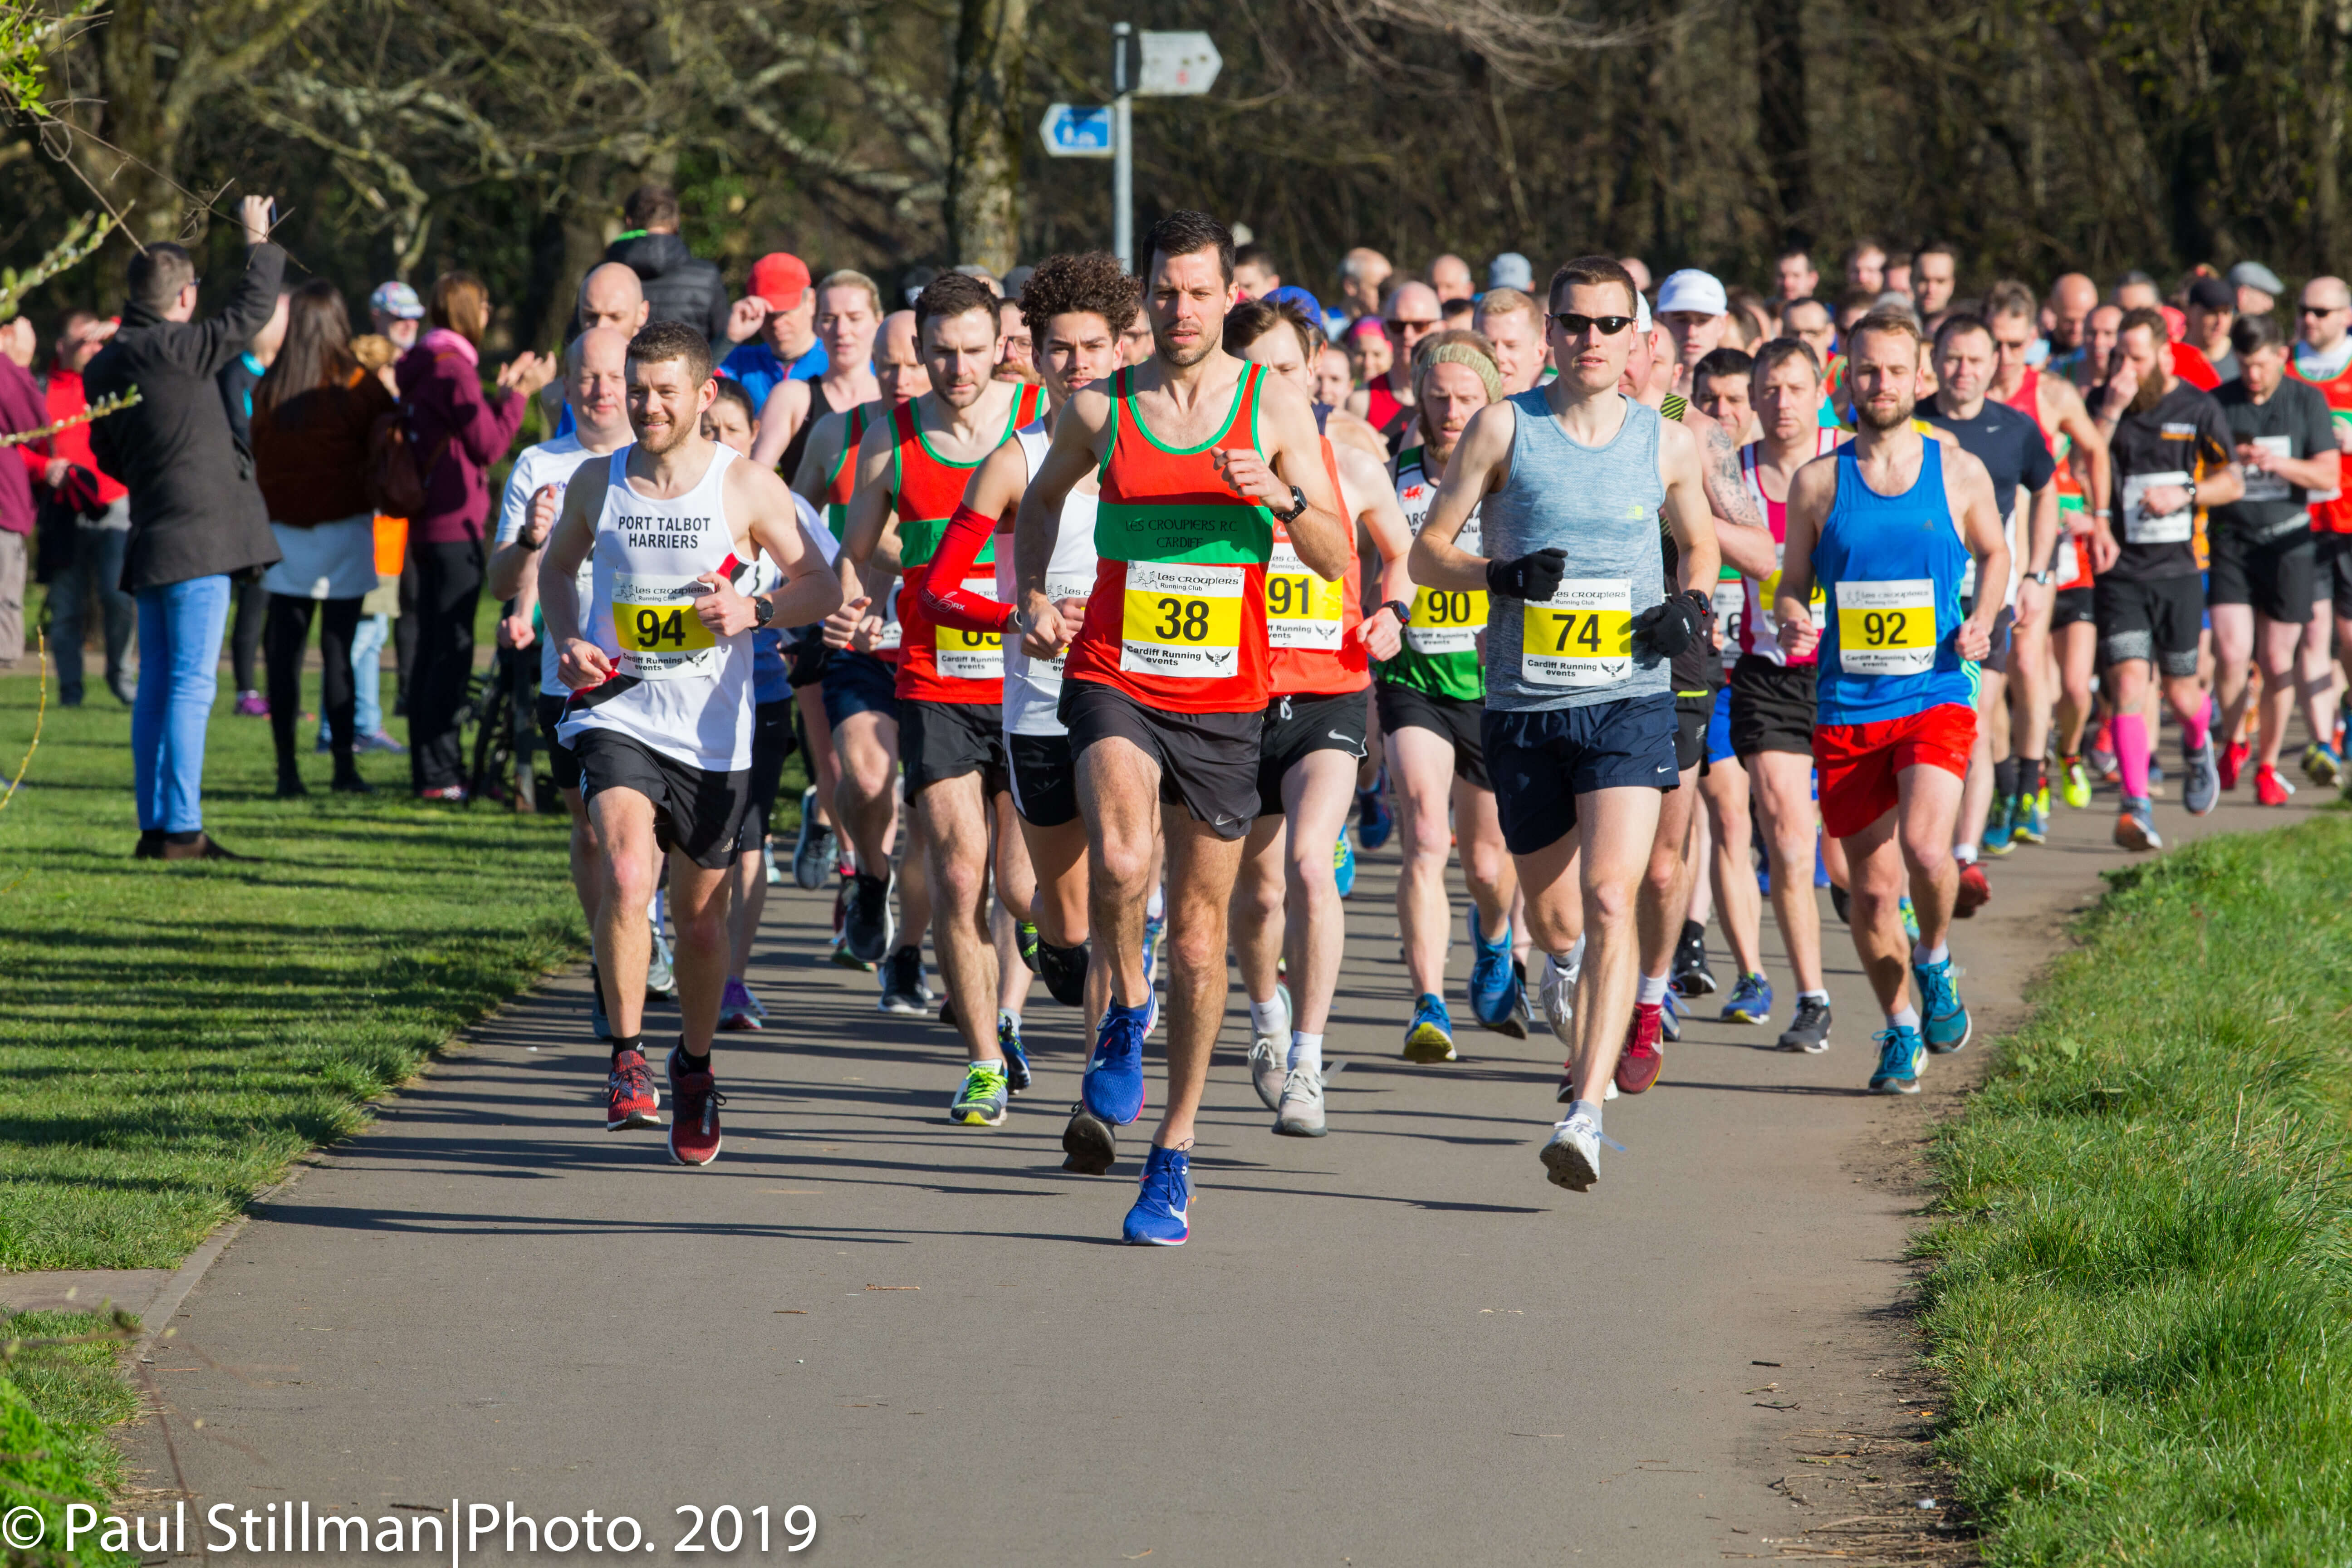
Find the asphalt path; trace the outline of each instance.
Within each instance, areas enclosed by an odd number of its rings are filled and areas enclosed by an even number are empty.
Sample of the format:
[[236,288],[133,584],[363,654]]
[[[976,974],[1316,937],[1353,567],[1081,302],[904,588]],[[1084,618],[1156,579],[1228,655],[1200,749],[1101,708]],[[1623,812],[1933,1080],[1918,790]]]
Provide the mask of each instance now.
[[[647,1532],[642,1557],[688,1562],[689,1507],[750,1515],[740,1560],[1042,1564],[1687,1563],[1842,1551],[1849,1562],[1966,1555],[1923,1455],[1934,1407],[1905,1315],[1923,1136],[1981,1068],[1985,1037],[2023,1014],[2022,987],[2123,855],[2105,794],[2094,811],[2058,810],[2053,842],[1994,864],[1995,901],[1954,938],[1979,1041],[1929,1065],[1916,1100],[1867,1095],[1875,1016],[1844,928],[1822,902],[1836,1030],[1822,1057],[1771,1049],[1794,998],[1767,908],[1768,963],[1780,995],[1769,1028],[1695,1020],[1652,1093],[1610,1104],[1601,1184],[1583,1196],[1549,1185],[1535,1155],[1554,1120],[1559,1045],[1462,1029],[1459,1063],[1420,1068],[1396,1055],[1409,1005],[1392,908],[1394,847],[1364,858],[1330,1038],[1329,1138],[1279,1140],[1245,1079],[1246,1016],[1235,987],[1194,1152],[1193,1239],[1174,1251],[1117,1245],[1138,1166],[1129,1148],[1111,1177],[1064,1173],[1057,1140],[1084,1057],[1078,1018],[1034,989],[1028,1021],[1039,1082],[994,1131],[945,1124],[961,1048],[939,1023],[877,1013],[875,979],[824,962],[825,899],[776,889],[751,979],[772,1013],[768,1032],[721,1037],[726,1149],[708,1170],[671,1165],[658,1133],[603,1131],[604,1053],[587,1035],[584,972],[521,995],[264,1205],[187,1298],[149,1365],[161,1406],[130,1440],[150,1511],[188,1488],[191,1548],[245,1562],[200,1522],[219,1503],[269,1523],[273,1505],[402,1520],[428,1561],[448,1508],[496,1504],[500,1529],[467,1542],[463,1562],[502,1555],[505,1517],[629,1516]],[[2199,825],[2179,811],[2176,794],[2158,814],[2168,836],[2276,826],[2242,790]],[[814,1546],[790,1554],[794,1504],[814,1511]],[[294,1562],[363,1561],[315,1544]],[[1468,954],[1456,937],[1455,1018]]]

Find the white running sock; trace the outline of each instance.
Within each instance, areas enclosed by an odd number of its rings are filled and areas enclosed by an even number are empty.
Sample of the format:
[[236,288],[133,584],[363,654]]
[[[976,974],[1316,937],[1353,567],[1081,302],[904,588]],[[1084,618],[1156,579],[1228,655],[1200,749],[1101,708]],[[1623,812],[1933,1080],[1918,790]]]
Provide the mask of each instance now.
[[1304,1067],[1319,1075],[1323,1068],[1322,1050],[1325,1036],[1319,1032],[1311,1034],[1302,1031],[1293,1031],[1286,1067],[1294,1070]]
[[1283,1010],[1278,997],[1263,1003],[1252,1000],[1248,1005],[1253,1034],[1263,1036],[1273,1033],[1280,1023]]
[[1021,1016],[1017,1011],[1000,1007],[997,1013],[997,1017],[1000,1028],[1009,1023],[1016,1036],[1020,1032]]
[[1164,918],[1165,909],[1164,886],[1155,885],[1147,900],[1146,918],[1156,921]]
[[1598,1102],[1579,1099],[1571,1104],[1569,1114],[1571,1119],[1580,1113],[1589,1119],[1597,1134],[1602,1128],[1602,1106]]
[[1887,1016],[1890,1026],[1901,1028],[1907,1028],[1916,1032],[1921,1028],[1921,1017],[1916,1008],[1907,1006]]
[[1831,1001],[1830,994],[1824,990],[1808,990],[1800,993],[1800,1001],[1809,1000],[1817,1002],[1827,1006]]
[[1915,966],[1930,965],[1947,961],[1949,957],[1948,943],[1940,943],[1931,951],[1920,942],[1916,942],[1912,953],[1912,962]]
[[1586,937],[1581,933],[1570,949],[1566,963],[1562,965],[1572,974],[1580,973],[1581,963],[1586,948]]
[[1978,847],[1975,843],[1966,843],[1955,846],[1953,853],[1955,860],[1963,866],[1976,864],[1979,853]]
[[1637,1003],[1643,1005],[1662,1005],[1668,988],[1668,978],[1663,975],[1655,976],[1644,974],[1639,977],[1637,991]]

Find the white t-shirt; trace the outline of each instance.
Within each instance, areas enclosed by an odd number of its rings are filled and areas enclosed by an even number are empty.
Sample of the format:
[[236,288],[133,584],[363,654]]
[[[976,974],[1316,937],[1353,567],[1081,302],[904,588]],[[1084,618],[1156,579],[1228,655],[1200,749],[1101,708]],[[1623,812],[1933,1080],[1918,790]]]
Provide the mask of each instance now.
[[[495,544],[508,544],[518,539],[529,517],[531,498],[541,487],[552,483],[559,488],[559,500],[574,470],[591,457],[575,435],[568,434],[526,449],[517,458],[502,497]],[[570,691],[556,677],[558,653],[553,639],[541,631],[538,638],[541,656],[541,693],[568,699]],[[583,618],[593,595],[593,552],[583,559],[576,581]]]

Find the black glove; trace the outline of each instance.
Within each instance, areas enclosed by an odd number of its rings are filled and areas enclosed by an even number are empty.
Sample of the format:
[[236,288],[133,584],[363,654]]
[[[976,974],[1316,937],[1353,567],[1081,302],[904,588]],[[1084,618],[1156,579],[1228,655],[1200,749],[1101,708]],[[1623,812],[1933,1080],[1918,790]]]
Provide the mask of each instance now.
[[1565,572],[1565,552],[1556,548],[1545,548],[1513,561],[1489,561],[1485,572],[1491,594],[1534,602],[1549,601],[1557,592]]
[[1694,590],[1681,592],[1634,617],[1632,630],[1636,640],[1646,644],[1663,657],[1671,659],[1703,639],[1711,640],[1712,604],[1708,597]]

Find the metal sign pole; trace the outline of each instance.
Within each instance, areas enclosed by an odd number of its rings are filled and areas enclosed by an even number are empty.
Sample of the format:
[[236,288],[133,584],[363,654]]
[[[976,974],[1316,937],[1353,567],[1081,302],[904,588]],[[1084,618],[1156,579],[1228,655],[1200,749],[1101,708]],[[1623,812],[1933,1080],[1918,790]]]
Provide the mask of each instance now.
[[1114,25],[1113,88],[1114,192],[1114,250],[1121,264],[1130,274],[1134,271],[1132,221],[1132,128],[1130,104],[1133,83],[1129,72],[1132,24],[1122,21]]

